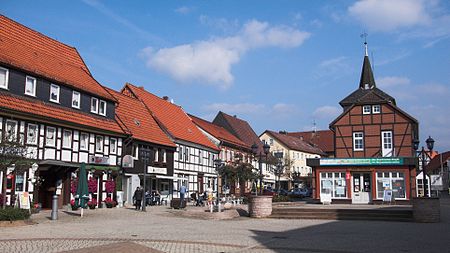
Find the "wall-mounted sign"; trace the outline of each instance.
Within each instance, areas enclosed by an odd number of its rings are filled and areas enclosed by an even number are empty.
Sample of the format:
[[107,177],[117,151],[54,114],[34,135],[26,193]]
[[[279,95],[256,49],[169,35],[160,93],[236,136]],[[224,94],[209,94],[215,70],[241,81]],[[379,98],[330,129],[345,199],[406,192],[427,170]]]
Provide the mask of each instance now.
[[130,155],[125,155],[122,160],[122,167],[125,168],[134,168],[134,158]]
[[91,164],[108,165],[109,165],[109,157],[103,157],[91,155],[89,157],[89,163]]
[[348,165],[353,166],[360,166],[381,165],[403,165],[404,163],[403,158],[392,158],[385,157],[381,158],[347,158],[343,159],[329,158],[321,158],[320,161],[320,166],[344,166]]
[[148,166],[147,169],[147,173],[154,174],[167,174],[167,168],[158,167]]

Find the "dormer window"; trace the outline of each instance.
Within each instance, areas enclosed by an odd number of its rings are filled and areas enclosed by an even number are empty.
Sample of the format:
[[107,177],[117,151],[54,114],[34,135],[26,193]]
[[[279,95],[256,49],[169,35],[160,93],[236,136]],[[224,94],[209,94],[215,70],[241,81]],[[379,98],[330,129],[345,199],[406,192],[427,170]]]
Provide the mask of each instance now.
[[100,100],[99,107],[99,114],[105,116],[106,116],[106,108],[107,104],[106,101]]
[[363,108],[363,114],[370,114],[371,112],[371,106],[369,105],[364,105]]
[[60,91],[60,87],[58,85],[52,84],[50,86],[50,101],[52,102],[59,103]]
[[364,89],[370,89],[370,85],[366,83],[365,85],[364,83]]
[[29,76],[27,76],[26,79],[25,89],[25,93],[26,95],[35,96],[36,94],[36,78]]
[[9,73],[8,69],[7,69],[0,67],[0,88],[7,89],[8,89],[8,79]]
[[97,98],[93,97],[91,99],[91,112],[94,113],[98,113],[99,100]]
[[372,108],[372,113],[375,114],[379,114],[381,112],[381,108],[380,105],[373,105]]
[[80,93],[76,91],[73,91],[72,98],[72,107],[75,108],[80,109]]

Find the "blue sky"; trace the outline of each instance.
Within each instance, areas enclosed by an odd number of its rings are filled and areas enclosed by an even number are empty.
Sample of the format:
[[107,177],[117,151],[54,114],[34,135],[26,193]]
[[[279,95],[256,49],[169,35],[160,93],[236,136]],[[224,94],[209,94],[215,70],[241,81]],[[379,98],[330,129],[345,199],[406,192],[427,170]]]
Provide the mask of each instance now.
[[295,131],[311,130],[315,121],[318,129],[328,129],[328,124],[342,112],[338,102],[358,87],[364,52],[363,40],[359,35],[365,31],[368,35],[369,51],[378,87],[396,98],[398,106],[419,120],[421,143],[430,135],[434,137],[438,151],[450,150],[450,122],[448,101],[450,96],[450,2],[442,0],[410,0],[312,1],[69,1],[7,1],[0,6],[1,13],[21,23],[78,49],[94,76],[100,83],[119,90],[126,81],[142,87],[159,96],[168,96],[190,113],[211,120],[220,110],[247,120],[259,135],[264,129]]

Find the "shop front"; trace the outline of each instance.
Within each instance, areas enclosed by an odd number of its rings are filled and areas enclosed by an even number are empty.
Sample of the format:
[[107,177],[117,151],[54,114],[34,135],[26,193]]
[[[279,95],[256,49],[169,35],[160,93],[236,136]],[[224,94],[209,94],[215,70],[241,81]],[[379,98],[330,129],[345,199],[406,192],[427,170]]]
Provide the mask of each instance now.
[[380,204],[386,201],[386,195],[392,195],[391,201],[398,203],[409,203],[412,197],[416,196],[415,170],[417,162],[415,158],[349,158],[345,159],[325,158],[320,159],[308,159],[308,165],[313,167],[313,198],[321,202],[357,204]]

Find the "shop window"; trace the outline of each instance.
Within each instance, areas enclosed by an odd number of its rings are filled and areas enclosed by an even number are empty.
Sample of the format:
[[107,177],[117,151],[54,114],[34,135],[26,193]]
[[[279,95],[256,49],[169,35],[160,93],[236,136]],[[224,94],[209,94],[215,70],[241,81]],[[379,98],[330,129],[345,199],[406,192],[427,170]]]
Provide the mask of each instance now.
[[89,134],[85,133],[81,133],[80,136],[80,150],[88,150],[89,138]]
[[72,131],[68,130],[64,130],[63,133],[63,148],[71,148],[72,144]]
[[29,76],[26,77],[25,89],[25,93],[26,95],[35,96],[36,94],[36,78]]
[[47,127],[46,132],[46,146],[49,146],[54,147],[56,143],[56,128],[52,127]]
[[24,175],[22,174],[17,174],[15,177],[15,191],[20,192],[24,191]]
[[406,195],[405,182],[404,173],[392,172],[388,172],[380,173],[382,172],[378,172],[376,173],[377,177],[377,197],[378,199],[382,199],[384,195],[384,190],[392,190],[393,196],[396,199],[406,199]]
[[7,89],[8,89],[9,70],[5,68],[0,67],[0,88]]
[[60,86],[53,84],[51,84],[50,87],[50,101],[52,102],[59,103],[60,93]]
[[38,129],[38,125],[34,124],[28,124],[27,131],[27,139],[26,143],[36,145],[37,143],[37,137]]
[[346,183],[345,172],[332,172],[330,173],[322,173],[320,174],[321,180],[321,193],[328,194],[332,193],[331,194],[332,198],[346,198],[347,196],[347,190]]

